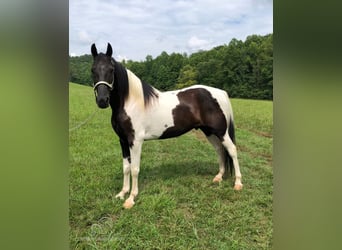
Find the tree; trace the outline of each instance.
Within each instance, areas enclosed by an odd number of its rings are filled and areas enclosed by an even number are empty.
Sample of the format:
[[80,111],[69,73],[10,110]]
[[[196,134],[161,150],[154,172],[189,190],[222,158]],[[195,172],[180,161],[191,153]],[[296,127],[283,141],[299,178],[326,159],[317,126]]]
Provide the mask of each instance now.
[[181,69],[177,82],[176,87],[178,89],[187,87],[193,85],[197,84],[197,79],[196,81],[197,76],[197,72],[195,68],[188,64]]
[[[146,56],[145,61],[141,61],[137,62],[130,60],[123,62],[124,66],[131,70],[142,80],[163,91],[190,86],[196,84],[202,84],[220,88],[226,90],[231,97],[249,98],[258,99],[273,99],[273,33],[265,36],[254,35],[248,36],[244,42],[234,38],[227,44],[221,45],[207,51],[199,51],[190,55],[175,53],[168,54],[164,51],[154,59],[150,54]],[[76,57],[69,57],[69,80],[80,84],[91,85],[92,81],[90,71],[92,60],[92,55],[85,55]]]

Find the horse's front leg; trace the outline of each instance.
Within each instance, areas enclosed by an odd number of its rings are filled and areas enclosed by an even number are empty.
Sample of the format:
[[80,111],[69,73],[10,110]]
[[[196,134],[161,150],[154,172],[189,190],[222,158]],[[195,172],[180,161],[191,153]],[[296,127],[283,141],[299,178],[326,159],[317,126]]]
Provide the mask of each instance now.
[[124,199],[125,194],[130,191],[130,158],[128,157],[123,159],[123,185],[122,189],[115,197],[117,198]]
[[130,191],[130,174],[131,168],[130,166],[131,160],[129,147],[127,142],[123,140],[120,140],[121,150],[122,148],[123,164],[123,185],[122,189],[116,196],[116,198],[124,199],[125,194]]
[[142,141],[134,141],[133,145],[130,150],[131,158],[131,166],[132,186],[130,195],[128,199],[127,198],[124,204],[123,203],[124,208],[128,209],[132,207],[135,204],[134,200],[137,195],[138,195],[138,176],[140,168],[140,162],[142,145]]

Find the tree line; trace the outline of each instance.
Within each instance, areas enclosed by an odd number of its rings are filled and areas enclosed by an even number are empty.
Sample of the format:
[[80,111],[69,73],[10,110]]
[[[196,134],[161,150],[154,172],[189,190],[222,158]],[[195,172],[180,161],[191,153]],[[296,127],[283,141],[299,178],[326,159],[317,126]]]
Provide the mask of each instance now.
[[[123,61],[122,64],[136,74],[139,78],[160,90],[164,91],[176,89],[196,84],[201,84],[215,87],[223,89],[228,92],[230,97],[241,98],[273,100],[273,34],[269,34],[264,36],[256,35],[248,36],[244,42],[234,38],[227,44],[219,46],[207,51],[200,51],[190,55],[177,53],[169,54],[165,51],[155,58],[148,54],[144,61],[133,61],[131,60]],[[92,85],[90,70],[92,62],[92,55],[83,55],[75,57],[69,57],[69,78],[71,82],[87,85]]]

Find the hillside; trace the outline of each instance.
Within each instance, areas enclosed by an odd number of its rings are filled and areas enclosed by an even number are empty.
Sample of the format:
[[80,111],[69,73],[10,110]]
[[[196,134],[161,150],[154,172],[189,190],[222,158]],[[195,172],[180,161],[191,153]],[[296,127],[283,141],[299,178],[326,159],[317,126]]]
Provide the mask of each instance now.
[[[237,146],[244,187],[242,191],[234,191],[232,177],[228,176],[218,185],[211,182],[218,170],[217,157],[212,147],[198,131],[194,131],[175,139],[144,142],[139,179],[139,194],[136,200],[136,205],[130,210],[123,210],[121,200],[115,199],[115,194],[122,188],[122,160],[119,142],[110,125],[110,109],[102,110],[97,109],[92,88],[76,84],[69,83],[69,141],[70,171],[69,178],[70,210],[69,214],[70,226],[70,248],[75,249],[93,248],[99,249],[272,249],[272,204],[273,182],[272,157],[273,105],[271,101],[231,99],[235,117]],[[93,117],[84,123],[91,116]]]

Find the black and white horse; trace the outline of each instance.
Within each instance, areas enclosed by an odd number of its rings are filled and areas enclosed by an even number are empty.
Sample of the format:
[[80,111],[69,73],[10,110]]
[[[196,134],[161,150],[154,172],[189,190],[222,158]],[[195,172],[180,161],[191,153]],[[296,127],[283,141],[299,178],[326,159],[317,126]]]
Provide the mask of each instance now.
[[201,85],[197,85],[182,89],[173,91],[162,92],[142,81],[134,74],[112,58],[112,46],[108,43],[106,54],[98,53],[94,43],[91,47],[91,52],[94,60],[91,70],[94,83],[94,90],[97,104],[99,108],[107,108],[110,104],[112,111],[111,123],[114,130],[120,138],[123,160],[123,189],[115,196],[123,200],[125,195],[130,189],[130,174],[132,178],[132,186],[130,195],[123,204],[124,208],[131,208],[134,204],[134,200],[138,194],[138,176],[140,168],[140,160],[143,140],[162,139],[179,136],[195,128],[202,130],[219,155],[219,173],[214,177],[213,182],[220,182],[225,171],[225,166],[230,166],[230,171],[235,170],[235,181],[234,190],[242,190],[241,175],[236,151],[232,108],[227,93],[219,89]]

